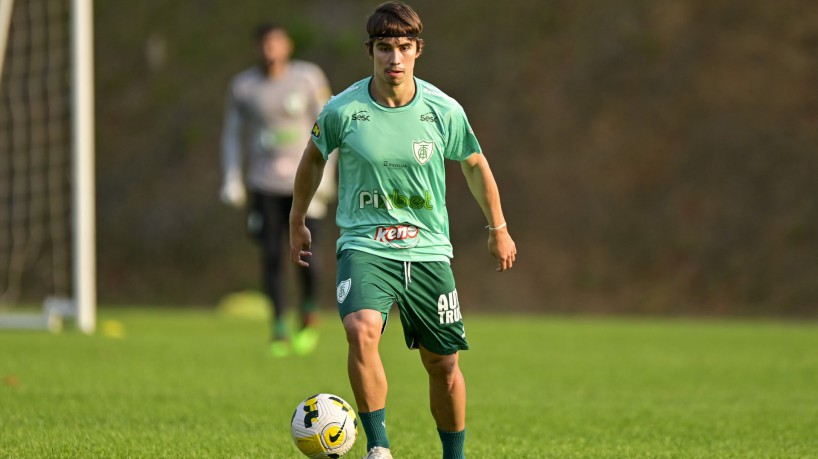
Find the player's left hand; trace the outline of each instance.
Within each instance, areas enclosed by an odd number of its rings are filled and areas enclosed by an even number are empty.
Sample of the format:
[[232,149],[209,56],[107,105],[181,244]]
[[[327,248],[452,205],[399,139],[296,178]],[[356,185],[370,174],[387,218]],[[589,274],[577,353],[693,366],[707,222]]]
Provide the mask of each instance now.
[[492,256],[494,256],[498,263],[496,271],[501,272],[512,268],[513,264],[516,259],[517,250],[516,245],[510,235],[507,227],[490,231],[488,242],[488,249]]

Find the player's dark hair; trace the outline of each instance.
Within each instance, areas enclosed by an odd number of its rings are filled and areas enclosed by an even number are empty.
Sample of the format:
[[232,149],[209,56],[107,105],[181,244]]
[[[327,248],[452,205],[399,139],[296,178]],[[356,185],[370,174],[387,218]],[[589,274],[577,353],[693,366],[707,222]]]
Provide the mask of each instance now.
[[400,37],[406,37],[416,42],[419,55],[422,51],[424,42],[419,36],[423,29],[423,25],[419,16],[413,8],[406,4],[399,1],[389,1],[378,6],[370,16],[366,25],[369,38],[365,43],[371,57],[373,53],[373,45],[375,39],[396,39]]
[[263,41],[266,36],[270,33],[274,31],[282,31],[285,33],[287,33],[286,29],[280,24],[273,22],[268,22],[257,25],[253,33],[253,38],[259,43]]

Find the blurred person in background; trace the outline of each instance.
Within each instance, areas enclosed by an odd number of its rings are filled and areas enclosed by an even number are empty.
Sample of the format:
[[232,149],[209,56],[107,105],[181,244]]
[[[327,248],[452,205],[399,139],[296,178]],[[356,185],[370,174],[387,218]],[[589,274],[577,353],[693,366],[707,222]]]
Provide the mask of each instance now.
[[[284,286],[286,253],[285,248],[295,175],[304,145],[308,141],[313,123],[331,94],[327,78],[321,69],[313,63],[291,59],[293,43],[287,31],[280,25],[270,23],[257,26],[255,37],[260,53],[260,63],[234,76],[228,90],[221,144],[223,182],[220,195],[223,202],[235,208],[244,208],[249,194],[248,229],[260,246],[262,254],[263,287],[272,304],[272,315],[270,353],[275,357],[284,357],[292,352],[302,356],[315,348],[319,337],[316,325],[318,274],[315,263],[299,269],[297,274],[301,281],[300,328],[291,338],[286,321],[287,301]],[[308,209],[306,223],[312,231],[319,231],[319,221],[325,217],[328,203],[335,197],[334,167],[330,165],[325,172],[323,185]]]
[[290,221],[290,257],[295,264],[306,266],[305,256],[310,256],[311,234],[306,219],[308,206],[322,183],[324,168],[332,152],[337,149],[339,176],[337,223],[342,232],[337,243],[337,304],[348,342],[348,373],[362,425],[367,438],[367,459],[392,459],[386,428],[387,381],[378,346],[393,305],[397,305],[407,347],[419,350],[419,356],[428,375],[430,407],[442,445],[444,459],[464,459],[466,399],[465,381],[459,367],[459,351],[469,349],[450,260],[453,256],[450,239],[446,197],[445,159],[458,161],[470,189],[488,222],[488,252],[497,260],[497,272],[511,269],[517,253],[503,214],[496,182],[463,110],[457,102],[432,85],[413,76],[415,64],[423,49],[422,24],[416,12],[406,4],[392,1],[379,5],[367,21],[367,50],[373,62],[373,75],[357,82],[329,102],[318,117],[299,166]]

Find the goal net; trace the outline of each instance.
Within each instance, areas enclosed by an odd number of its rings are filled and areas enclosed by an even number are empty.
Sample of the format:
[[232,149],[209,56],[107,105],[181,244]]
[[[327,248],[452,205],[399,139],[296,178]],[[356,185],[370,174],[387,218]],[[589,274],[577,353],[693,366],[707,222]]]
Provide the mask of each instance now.
[[63,317],[76,318],[79,328],[88,334],[95,329],[95,303],[93,235],[93,136],[91,36],[91,0],[0,0],[0,328],[59,328]]

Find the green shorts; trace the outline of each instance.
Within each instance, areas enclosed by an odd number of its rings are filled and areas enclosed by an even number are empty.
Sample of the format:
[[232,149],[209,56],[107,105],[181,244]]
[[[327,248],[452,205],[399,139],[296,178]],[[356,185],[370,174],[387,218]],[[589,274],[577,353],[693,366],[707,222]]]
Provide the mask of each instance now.
[[397,304],[407,346],[413,349],[422,346],[435,354],[446,355],[468,349],[458,296],[450,264],[443,262],[406,262],[394,260],[355,250],[344,250],[338,255],[337,276],[337,302],[341,318],[352,312],[365,309],[380,311],[384,316],[384,329],[392,305]]

